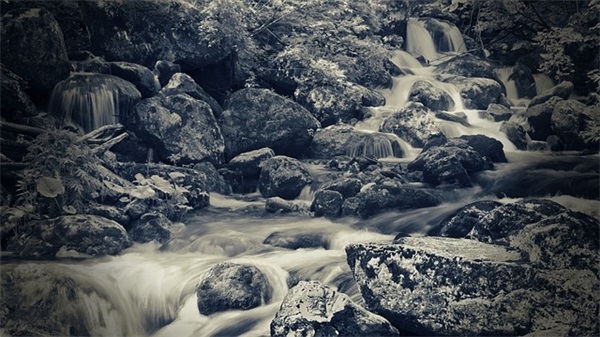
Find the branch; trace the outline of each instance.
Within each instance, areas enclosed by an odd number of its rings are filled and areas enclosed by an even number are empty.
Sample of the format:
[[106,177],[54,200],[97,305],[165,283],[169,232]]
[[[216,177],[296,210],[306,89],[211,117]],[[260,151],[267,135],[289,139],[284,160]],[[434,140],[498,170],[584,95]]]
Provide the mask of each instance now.
[[114,138],[107,141],[101,145],[92,149],[92,153],[99,155],[105,152],[111,148],[113,146],[117,144],[129,136],[128,135],[127,133],[124,133],[120,135],[115,137]]
[[114,137],[118,133],[123,131],[124,129],[123,125],[119,124],[115,124],[113,125],[107,125],[103,126],[84,135],[80,139],[81,142],[85,141],[90,144],[100,144],[105,142],[109,140]]
[[5,122],[1,122],[0,125],[0,130],[10,132],[14,132],[27,135],[34,137],[37,136],[42,133],[46,132],[47,131],[40,128],[23,125],[13,123]]

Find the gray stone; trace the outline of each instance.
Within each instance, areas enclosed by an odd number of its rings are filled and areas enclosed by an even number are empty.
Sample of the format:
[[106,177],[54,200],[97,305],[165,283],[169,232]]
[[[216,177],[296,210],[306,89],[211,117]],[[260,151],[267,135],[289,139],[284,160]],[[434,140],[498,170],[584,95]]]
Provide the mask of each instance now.
[[272,158],[275,154],[273,150],[269,148],[263,148],[257,150],[246,152],[238,155],[229,161],[228,166],[233,170],[239,173],[244,176],[255,176],[259,175],[261,169],[260,166],[265,160]]
[[123,62],[110,62],[110,73],[134,84],[141,94],[143,99],[157,94],[160,88],[160,86],[153,72],[147,67],[133,63]]
[[310,174],[298,160],[284,156],[275,156],[263,162],[259,179],[259,189],[262,195],[266,197],[270,197],[277,196],[289,200],[293,199],[299,196],[302,189],[312,181]]
[[215,117],[218,118],[222,113],[223,109],[215,99],[211,96],[199,85],[195,82],[193,78],[186,74],[178,72],[174,74],[161,90],[160,92],[166,96],[184,93],[198,100],[203,101],[209,104]]
[[316,193],[313,201],[310,208],[314,212],[315,216],[323,216],[333,218],[340,216],[343,202],[343,196],[338,192],[330,190],[321,190]]
[[568,81],[564,81],[553,87],[534,97],[530,102],[528,107],[532,107],[536,105],[542,104],[548,101],[553,97],[559,96],[563,100],[567,100],[570,96],[574,88],[574,84]]
[[437,134],[442,132],[433,112],[422,104],[413,102],[408,104],[402,109],[395,112],[383,122],[379,131],[393,133],[410,144],[414,147],[423,147],[430,135]]
[[155,240],[161,243],[165,243],[171,239],[174,235],[183,229],[183,225],[180,223],[172,223],[165,215],[158,213],[146,213],[132,223],[129,229],[129,234],[134,241],[142,243],[146,243]]

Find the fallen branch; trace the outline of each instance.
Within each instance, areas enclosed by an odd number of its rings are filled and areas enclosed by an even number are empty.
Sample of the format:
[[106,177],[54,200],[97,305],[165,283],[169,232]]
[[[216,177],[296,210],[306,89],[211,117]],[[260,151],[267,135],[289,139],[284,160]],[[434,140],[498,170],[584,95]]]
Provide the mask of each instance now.
[[23,125],[13,123],[5,122],[1,122],[0,125],[0,130],[8,132],[14,132],[27,135],[34,137],[35,137],[42,133],[46,132],[46,130],[40,128]]
[[92,153],[97,154],[95,155],[100,155],[108,150],[113,146],[117,144],[123,140],[128,137],[128,133],[124,133],[111,139],[96,147],[92,149]]
[[90,144],[100,144],[105,142],[115,137],[117,133],[123,132],[124,126],[120,124],[115,124],[113,125],[106,125],[92,131],[84,135],[80,139],[81,141],[85,141]]

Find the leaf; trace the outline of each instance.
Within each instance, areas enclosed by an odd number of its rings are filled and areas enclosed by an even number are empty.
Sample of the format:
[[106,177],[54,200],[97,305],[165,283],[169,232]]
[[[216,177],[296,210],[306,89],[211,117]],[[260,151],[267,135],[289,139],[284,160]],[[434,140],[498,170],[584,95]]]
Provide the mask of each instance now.
[[63,206],[62,208],[65,213],[72,215],[77,214],[77,212],[76,208],[70,205],[66,206]]
[[109,189],[115,192],[120,194],[124,194],[125,193],[125,189],[121,186],[112,182],[108,181],[104,181],[104,185]]
[[119,201],[123,203],[129,203],[131,200],[126,196],[124,196],[120,198]]
[[145,178],[141,173],[138,173],[134,176],[136,180],[139,184],[144,184],[146,183],[146,179]]
[[167,194],[173,194],[175,191],[172,186],[170,182],[164,179],[157,175],[153,175],[149,178],[151,179],[154,186],[155,187],[159,190]]
[[36,182],[36,189],[38,193],[45,197],[50,198],[54,198],[57,196],[65,193],[65,188],[60,180],[55,178],[45,176],[40,178]]
[[182,177],[185,177],[186,175],[180,172],[174,171],[176,172],[169,172],[168,176],[169,174],[170,179],[175,180]]
[[153,197],[155,195],[155,191],[149,186],[139,186],[134,189],[132,189],[129,193],[129,195],[135,198],[141,199],[145,199]]

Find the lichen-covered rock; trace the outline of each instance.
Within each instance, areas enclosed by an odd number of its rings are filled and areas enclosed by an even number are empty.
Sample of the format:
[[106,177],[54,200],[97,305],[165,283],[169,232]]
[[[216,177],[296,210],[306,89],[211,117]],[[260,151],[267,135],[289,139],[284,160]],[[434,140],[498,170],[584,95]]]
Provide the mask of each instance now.
[[17,121],[24,117],[29,117],[37,115],[37,108],[25,92],[23,87],[27,83],[18,76],[2,66],[0,77],[0,92],[2,104],[1,114],[3,118],[5,118],[10,121]]
[[89,215],[70,215],[44,220],[32,221],[24,226],[22,233],[14,237],[8,245],[8,250],[19,256],[26,257],[54,257],[62,248],[93,256],[114,255],[131,246],[132,242],[124,228],[116,222],[99,216]]
[[[475,78],[475,77],[491,79],[500,82],[494,70],[494,68],[490,63],[475,56],[469,53],[465,53],[463,54],[452,58],[439,64],[436,68],[436,72],[443,74],[448,74],[466,77]],[[481,108],[484,109],[488,106]]]
[[530,102],[528,107],[530,108],[536,105],[542,104],[548,101],[554,97],[559,97],[563,100],[567,100],[571,94],[574,88],[574,84],[568,81],[564,81],[553,87],[534,97]]
[[148,68],[138,64],[126,62],[110,62],[110,73],[125,80],[134,84],[141,94],[143,99],[157,94],[160,88],[160,86],[153,72]]
[[[407,186],[397,185],[376,185],[358,193],[355,197],[357,199],[356,214],[363,218],[367,218],[380,212],[386,210],[396,210],[421,208],[434,206],[440,204],[440,200],[429,192],[423,189]],[[342,207],[350,207],[350,205],[346,205]]]
[[132,223],[128,231],[131,238],[136,242],[145,243],[155,240],[161,243],[165,243],[169,240],[176,234],[183,229],[183,224],[171,222],[167,217],[159,213],[146,213]]
[[181,72],[181,65],[168,61],[164,60],[160,60],[155,63],[154,67],[154,71],[162,88],[169,82],[173,75]]
[[119,208],[114,206],[99,204],[89,205],[87,212],[88,214],[93,215],[99,216],[111,220],[115,221],[123,226],[127,226],[131,220],[130,216],[126,213],[125,209]]
[[259,189],[262,195],[266,197],[272,197],[277,196],[289,200],[296,198],[305,186],[312,182],[310,174],[298,160],[284,156],[275,156],[263,162],[261,169],[259,180]]
[[508,139],[515,145],[517,149],[522,150],[526,150],[528,143],[527,137],[527,133],[524,127],[520,124],[516,122],[509,120],[501,125],[500,130],[506,134]]
[[216,163],[222,162],[225,146],[223,138],[216,120],[209,105],[186,94],[177,94],[169,96],[161,95],[143,100],[135,106],[133,115],[128,123],[129,127],[135,131],[138,136],[154,147],[160,160],[182,163],[192,163],[206,160]]
[[482,110],[478,112],[480,117],[492,120],[498,122],[505,121],[509,120],[513,113],[509,108],[503,105],[495,103],[489,104],[486,110]]
[[526,128],[528,135],[534,140],[544,141],[552,134],[551,123],[551,119],[556,105],[563,99],[559,97],[551,97],[550,99],[544,102],[527,108],[523,115],[526,118],[529,128]]
[[299,210],[299,206],[292,201],[283,199],[279,197],[271,197],[266,200],[265,205],[265,211],[269,213],[287,213],[294,212]]
[[241,153],[259,149],[265,147],[270,147],[277,154],[294,156],[303,152],[312,140],[315,131],[319,126],[318,121],[305,109],[297,103],[266,89],[247,88],[236,92],[229,97],[225,103],[223,114],[219,117],[218,122],[225,140],[226,158],[232,158]]
[[285,232],[275,232],[271,234],[265,239],[263,243],[276,247],[291,249],[310,248],[322,248],[329,249],[329,241],[325,233],[305,232],[291,232],[287,231]]
[[316,216],[323,216],[332,218],[337,217],[341,214],[341,212],[343,201],[343,196],[338,192],[331,190],[321,190],[316,193],[313,201],[310,207],[311,211],[313,211]]
[[216,119],[222,114],[222,108],[216,100],[212,97],[199,85],[195,82],[193,78],[186,74],[178,72],[174,74],[161,90],[160,92],[166,96],[184,93],[198,100],[203,101],[209,104]]
[[[593,107],[589,107],[579,101],[573,100],[560,101],[556,104],[552,113],[550,122],[552,131],[558,136],[563,144],[565,150],[583,150],[586,146],[586,141],[582,134],[586,129],[593,117],[592,111]],[[600,114],[600,112],[595,113]]]
[[343,177],[323,184],[321,187],[322,190],[326,190],[337,191],[342,195],[344,199],[355,196],[361,189],[363,185],[360,179],[356,178],[349,178]]
[[275,154],[273,150],[269,148],[263,148],[256,150],[247,152],[240,154],[233,158],[229,161],[228,166],[233,170],[240,173],[243,176],[258,176],[261,170],[260,165],[266,160],[272,158]]
[[19,8],[4,14],[2,18],[1,47],[3,51],[2,60],[3,65],[26,81],[29,87],[27,91],[30,95],[40,99],[48,96],[55,84],[69,76],[70,68],[66,49],[62,33],[58,23],[47,9],[39,8]]
[[501,206],[502,204],[496,201],[488,200],[483,201],[478,201],[467,205],[461,208],[451,215],[443,220],[435,230],[435,231],[428,234],[457,238],[462,238],[466,237],[475,225],[485,216],[491,211],[497,207]]
[[387,118],[381,126],[379,131],[393,133],[410,144],[414,147],[423,147],[431,134],[437,134],[442,132],[433,112],[422,104],[414,102],[415,103],[409,103],[402,109],[397,111]]
[[507,159],[503,150],[503,144],[499,141],[493,138],[482,135],[464,135],[457,138],[456,141],[465,141],[467,145],[474,149],[476,151],[483,157],[485,157],[494,162],[507,162]]
[[227,262],[223,262],[212,267],[203,277],[196,289],[197,301],[199,312],[204,315],[210,315],[214,313],[231,310],[248,310],[270,302],[272,294],[272,288],[264,274],[256,266],[236,264]]
[[308,336],[399,336],[399,332],[382,317],[369,312],[355,303],[345,294],[336,291],[316,281],[302,281],[290,289],[271,324],[271,336],[275,337]]
[[547,269],[532,265],[523,260],[521,254],[501,246],[488,244],[466,239],[431,237],[405,237],[398,239],[398,244],[351,244],[346,249],[349,264],[365,299],[367,308],[385,317],[395,326],[411,333],[426,335],[521,335],[560,327],[570,334],[579,335],[593,334],[599,329],[594,308],[599,298],[600,283],[596,274],[592,271],[572,266],[568,269]]
[[436,87],[430,82],[424,80],[420,80],[415,82],[411,88],[409,95],[409,101],[419,102],[434,111],[438,111],[442,110],[446,111],[454,109],[454,102],[448,93],[440,88]]
[[463,99],[464,107],[472,109],[485,109],[493,103],[509,106],[504,95],[504,90],[498,81],[487,78],[475,77],[471,78],[454,76],[445,78],[444,81],[455,85]]

